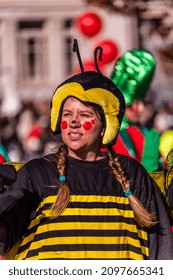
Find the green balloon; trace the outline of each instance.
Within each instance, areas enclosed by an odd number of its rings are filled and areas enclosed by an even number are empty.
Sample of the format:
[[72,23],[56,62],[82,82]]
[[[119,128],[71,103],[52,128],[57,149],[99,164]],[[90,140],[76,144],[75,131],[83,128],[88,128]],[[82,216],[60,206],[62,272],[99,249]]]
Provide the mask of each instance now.
[[127,51],[122,57],[118,59],[115,65],[111,78],[112,80],[122,93],[125,99],[126,105],[127,106],[131,105],[135,99],[140,99],[144,97],[148,89],[153,78],[156,61],[152,54],[148,51],[140,49],[138,50]]

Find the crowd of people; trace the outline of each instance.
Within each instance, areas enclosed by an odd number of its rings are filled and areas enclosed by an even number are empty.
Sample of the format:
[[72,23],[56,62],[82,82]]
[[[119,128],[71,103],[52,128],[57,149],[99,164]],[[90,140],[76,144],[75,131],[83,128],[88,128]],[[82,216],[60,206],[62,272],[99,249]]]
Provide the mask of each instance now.
[[[10,116],[2,115],[0,110],[0,150],[1,158],[6,150],[6,160],[25,162],[35,157],[51,151],[56,145],[56,137],[53,136],[49,128],[49,119],[50,107],[49,100],[42,101],[38,100],[21,101],[21,110],[14,116]],[[148,100],[140,99],[138,101],[134,100],[132,104],[128,107],[133,113],[133,117],[138,118],[137,122],[141,127],[149,129],[155,129],[161,137],[161,143],[160,151],[165,160],[169,149],[173,148],[173,105],[169,102],[164,102],[158,106],[156,106]],[[121,130],[120,135],[123,133]],[[127,150],[127,147],[123,148]]]
[[[62,82],[54,92],[51,102],[51,108],[34,104],[25,104],[24,108],[13,120],[3,117],[1,139],[12,161],[21,161],[26,163],[17,171],[18,176],[11,183],[5,184],[5,179],[0,181],[4,186],[0,196],[0,254],[5,257],[18,244],[14,255],[15,260],[76,259],[97,259],[154,260],[173,259],[173,237],[170,220],[163,200],[148,172],[164,169],[164,160],[159,151],[159,141],[160,133],[155,125],[159,112],[153,120],[153,115],[142,121],[140,108],[145,112],[145,102],[144,97],[152,81],[155,65],[154,57],[149,52],[141,50],[128,52],[117,61],[111,78],[106,77],[99,71],[97,55],[101,48],[95,48],[95,64],[97,71],[84,71],[78,47],[77,41],[74,39],[74,50],[77,54],[81,70],[81,73],[75,75]],[[130,134],[131,130],[139,132],[134,141]],[[8,177],[15,172],[6,165]],[[125,153],[120,148],[120,144],[127,149]],[[134,121],[130,121],[130,115],[135,116]],[[152,126],[148,126],[152,118]],[[128,100],[128,91],[131,95]]]
[[1,145],[5,148],[9,158],[7,161],[9,161],[9,159],[14,162],[25,162],[37,156],[42,154],[48,150],[46,149],[52,149],[55,141],[55,137],[53,137],[49,128],[49,115],[50,107],[49,100],[42,101],[40,100],[36,100],[34,101],[21,101],[21,107],[19,112],[16,112],[16,116],[2,115],[0,117],[0,133]]

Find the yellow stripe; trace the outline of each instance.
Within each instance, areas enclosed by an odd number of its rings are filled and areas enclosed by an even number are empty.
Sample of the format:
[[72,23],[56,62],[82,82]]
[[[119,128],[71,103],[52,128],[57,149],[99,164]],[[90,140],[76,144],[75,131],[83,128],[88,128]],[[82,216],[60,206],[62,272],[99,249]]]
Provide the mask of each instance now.
[[[24,238],[21,245],[25,245],[29,242],[33,240],[35,235],[49,231],[58,230],[113,230],[128,230],[138,234],[138,236],[144,240],[148,240],[147,233],[143,230],[136,229],[136,225],[131,225],[127,223],[115,222],[96,223],[80,222],[67,222],[57,223],[57,220],[55,224],[54,222],[44,225],[39,225],[36,234],[35,232]],[[134,239],[130,237],[104,237],[84,237],[54,237],[56,238],[47,239],[46,242],[51,242],[57,244],[79,244],[82,242],[81,244],[99,244],[100,241],[102,245],[103,244],[107,244],[106,241],[109,241],[109,244],[115,244],[116,242],[119,244],[125,244],[124,240],[129,240],[127,244],[131,244],[136,247],[141,247],[143,254],[149,256],[148,248],[140,245],[139,241]],[[116,208],[77,208],[67,208],[62,214],[62,216],[83,216],[81,215],[90,216],[116,216],[120,215],[128,218],[134,218],[133,210],[120,210]],[[117,202],[123,204],[128,204],[128,200],[127,198],[111,196],[101,196],[87,195],[83,196],[73,195],[70,198],[70,202],[100,202],[104,203],[109,202]],[[29,228],[31,228],[36,225],[39,224],[41,219],[45,217],[50,217],[52,213],[50,210],[44,210],[35,220],[31,221]],[[60,258],[97,258],[105,258],[105,252],[100,252],[103,256],[99,257],[99,256],[94,257],[90,256],[86,257],[85,252],[81,252],[84,256],[70,256],[65,257],[60,254]],[[40,204],[38,208],[43,206],[47,203],[52,203],[56,200],[56,196],[51,196],[44,199]],[[43,242],[45,243],[45,239],[40,241],[31,243],[29,250],[33,250],[41,247]],[[28,249],[20,254],[19,255],[19,259],[25,259],[26,254],[27,256]],[[123,252],[117,252],[118,257],[109,257],[110,252],[106,252],[108,253],[108,259],[117,258],[122,258],[118,256]],[[124,258],[138,259],[139,258],[127,257],[121,257]],[[47,257],[44,258],[49,258],[48,253],[44,253]],[[34,258],[33,259],[38,259],[38,257]],[[93,242],[99,242],[97,243],[91,243]],[[129,257],[129,251],[128,254]]]
[[[122,204],[128,205],[129,203],[128,198],[126,197],[109,196],[93,195],[71,195],[70,198],[70,202],[89,202],[87,203],[96,202],[100,202],[105,203],[110,202]],[[39,208],[48,203],[54,203],[57,197],[56,195],[52,196],[49,196],[44,199],[40,204]]]
[[[107,216],[105,215],[113,216],[122,215],[125,217],[134,218],[134,214],[132,210],[123,210],[115,208],[109,208],[105,210],[104,208],[96,208],[92,209],[88,208],[76,208],[70,209],[72,208],[68,208],[60,215],[65,216],[70,215],[84,215],[91,216],[95,215],[100,216]],[[104,203],[109,202],[117,202],[123,204],[128,204],[128,199],[123,197],[110,196],[84,195],[85,196],[79,195],[80,196],[72,195],[70,198],[70,202],[100,202]],[[53,213],[49,210],[43,210],[41,215],[37,216],[35,220],[31,221],[29,228],[31,228],[36,225],[40,223],[40,219],[46,217],[51,217]],[[46,204],[50,203],[54,203],[56,199],[56,196],[50,196],[46,198],[38,205],[37,211],[41,208]]]
[[145,230],[137,229],[138,234],[139,238],[143,239],[144,240],[148,240],[148,234]]
[[30,250],[38,249],[40,246],[41,248],[43,241],[45,246],[46,243],[46,246],[52,245],[65,244],[109,244],[130,244],[138,248],[142,247],[141,246],[139,242],[140,241],[127,236],[112,237],[108,236],[101,237],[95,236],[96,237],[90,236],[76,236],[74,237],[52,237],[48,239],[33,242],[30,247]]
[[[48,239],[42,240],[35,242],[32,243],[29,249],[29,251],[30,251],[41,248],[44,241],[44,245],[48,246],[60,244],[105,244],[129,244],[137,248],[141,248],[143,254],[147,255],[149,254],[148,249],[147,247],[142,246],[142,249],[139,240],[136,240],[130,237],[125,236],[117,237],[94,237],[90,236],[86,237],[82,237],[78,236],[80,237],[53,237]],[[23,252],[24,254],[26,251],[26,255],[28,250],[28,249]]]
[[[66,208],[62,214],[60,215],[63,216],[77,216],[81,215],[86,216],[122,216],[128,218],[134,218],[134,214],[132,210],[122,210],[115,208]],[[35,220],[31,221],[29,228],[31,228],[36,225],[39,224],[41,218],[47,217],[51,217],[53,215],[51,210],[43,210],[41,214],[42,215],[37,216]]]
[[[25,259],[27,260],[31,260],[46,259],[50,258],[55,259],[62,259],[60,258],[69,259],[128,259],[139,260],[143,260],[143,258],[142,254],[138,254],[131,251],[73,251],[55,252],[50,251],[46,252],[40,252],[38,256],[27,258]],[[19,255],[15,257],[19,260],[22,259],[21,256],[21,255]]]
[[[126,218],[134,218],[134,214],[132,210],[120,210],[116,208],[66,208],[62,214],[60,215],[63,216],[123,216]],[[52,211],[50,210],[43,210],[41,215],[37,216],[35,220],[32,220],[29,226],[29,229],[39,224],[41,219],[45,217],[47,217],[47,218],[52,216]]]
[[69,222],[67,223],[52,223],[44,225],[40,225],[38,228],[36,234],[35,232],[24,238],[21,245],[24,245],[32,241],[35,235],[38,234],[44,233],[48,231],[64,230],[99,230],[97,231],[104,230],[126,230],[126,229],[134,233],[137,232],[138,236],[144,240],[148,240],[148,236],[146,232],[142,230],[138,230],[135,225],[131,225],[124,223],[98,223],[100,224],[94,223],[83,223],[79,222],[73,223],[74,222]]
[[123,216],[129,218],[134,218],[134,214],[132,210],[120,210],[116,208],[67,208],[62,214],[62,216],[78,215],[87,216]]
[[146,246],[141,246],[141,250],[143,255],[149,256],[149,248],[145,247]]
[[126,223],[120,222],[105,222],[97,223],[91,222],[93,223],[83,222],[69,222],[59,223],[55,222],[57,223],[52,223],[44,225],[40,225],[37,231],[37,234],[49,231],[56,230],[126,230],[126,229],[132,232],[137,232],[136,225],[131,225]]
[[109,196],[93,195],[71,195],[70,198],[70,202],[100,202],[105,203],[110,202],[117,203],[117,202],[121,204],[129,204],[128,198],[126,197]]

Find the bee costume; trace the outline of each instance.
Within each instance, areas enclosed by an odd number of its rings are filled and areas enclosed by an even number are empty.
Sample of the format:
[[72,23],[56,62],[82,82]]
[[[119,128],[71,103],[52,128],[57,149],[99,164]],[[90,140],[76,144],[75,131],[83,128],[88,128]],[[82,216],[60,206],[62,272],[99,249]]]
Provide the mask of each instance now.
[[[146,171],[138,162],[131,158],[121,155],[120,159],[124,164],[131,182],[131,190],[139,200],[143,202],[148,211],[156,214],[157,223],[152,228],[141,227],[136,221],[134,213],[130,205],[128,196],[125,195],[120,184],[110,171],[107,161],[107,157],[96,161],[85,161],[74,158],[68,156],[67,181],[70,191],[70,200],[65,210],[57,217],[53,217],[50,209],[57,196],[57,191],[61,183],[58,175],[56,163],[57,154],[53,154],[40,158],[31,160],[19,169],[17,179],[13,185],[7,186],[5,191],[0,196],[0,235],[1,253],[8,252],[17,241],[20,247],[15,255],[15,260],[59,260],[68,259],[72,260],[87,259],[141,260],[146,259],[173,259],[173,243],[171,230],[168,217],[160,196]],[[113,82],[99,72],[97,61],[97,49],[95,53],[95,61],[98,72],[83,72],[68,79],[57,88],[53,96],[51,104],[51,128],[54,134],[60,133],[60,123],[62,106],[67,98],[72,96],[82,101],[86,101],[100,105],[103,109],[106,121],[105,133],[102,141],[102,145],[111,145],[115,141],[119,131],[125,107],[124,98]],[[76,40],[73,45],[78,54],[81,70],[83,70],[77,46]]]

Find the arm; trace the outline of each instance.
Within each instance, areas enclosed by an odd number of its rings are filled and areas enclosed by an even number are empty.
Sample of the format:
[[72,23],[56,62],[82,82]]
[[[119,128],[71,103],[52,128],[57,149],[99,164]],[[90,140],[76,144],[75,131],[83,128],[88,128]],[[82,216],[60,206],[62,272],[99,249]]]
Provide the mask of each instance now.
[[[173,234],[171,230],[171,226],[167,211],[166,210],[161,196],[157,188],[147,173],[146,178],[147,176],[146,180],[148,196],[149,199],[146,205],[148,206],[149,211],[155,215],[155,218],[158,223],[150,229],[149,230],[149,239],[150,259],[153,260],[173,260]],[[143,188],[145,187],[143,184]],[[141,200],[142,202],[142,198],[141,196]]]
[[171,226],[167,211],[166,210],[162,199],[159,192],[158,193],[157,187],[153,187],[153,193],[154,203],[153,208],[155,208],[157,212],[157,216],[159,223],[151,230],[149,235],[150,243],[150,259],[165,260],[173,260],[173,234],[171,230]]
[[39,198],[37,193],[35,190],[34,183],[32,178],[29,174],[26,167],[24,165],[18,172],[17,178],[13,185],[7,185],[4,192],[0,196],[0,253],[3,254],[9,251],[16,242],[21,238],[28,226],[30,219],[31,212],[37,207]]
[[132,159],[129,160],[128,168],[130,176],[130,181],[132,186],[132,190],[136,197],[142,202],[149,212],[154,214],[157,222],[154,226],[148,229],[149,242],[150,258],[152,260],[160,260],[164,259],[166,260],[173,259],[173,234],[171,230],[171,227],[167,211],[166,210],[161,196],[158,190],[153,181],[144,168],[138,163]]

